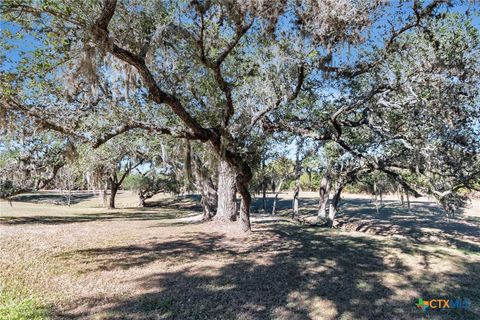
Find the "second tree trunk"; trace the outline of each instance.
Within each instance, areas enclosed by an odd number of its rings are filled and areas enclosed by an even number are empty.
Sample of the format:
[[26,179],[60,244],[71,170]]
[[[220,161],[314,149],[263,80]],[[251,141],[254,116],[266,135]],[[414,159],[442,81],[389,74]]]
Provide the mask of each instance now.
[[329,198],[330,188],[331,183],[329,174],[330,173],[326,172],[321,181],[321,183],[319,191],[319,205],[318,218],[321,219],[325,219],[326,217],[327,207]]
[[327,222],[327,226],[329,227],[333,227],[334,220],[336,215],[337,209],[340,199],[342,191],[344,187],[345,186],[341,184],[339,185],[338,185],[335,191],[334,195],[330,204],[329,212]]
[[219,163],[218,172],[219,170],[218,187],[217,191],[218,195],[218,203],[217,212],[214,219],[220,221],[235,221],[236,219],[237,208],[236,201],[236,183],[235,172],[225,160],[221,160]]

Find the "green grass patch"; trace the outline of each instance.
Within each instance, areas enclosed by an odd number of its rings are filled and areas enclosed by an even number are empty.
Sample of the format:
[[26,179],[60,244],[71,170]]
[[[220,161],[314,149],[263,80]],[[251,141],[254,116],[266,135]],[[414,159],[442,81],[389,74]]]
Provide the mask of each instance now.
[[48,315],[49,311],[47,307],[43,305],[37,297],[31,295],[25,296],[10,288],[8,289],[0,287],[0,319],[5,320],[40,320],[49,319]]

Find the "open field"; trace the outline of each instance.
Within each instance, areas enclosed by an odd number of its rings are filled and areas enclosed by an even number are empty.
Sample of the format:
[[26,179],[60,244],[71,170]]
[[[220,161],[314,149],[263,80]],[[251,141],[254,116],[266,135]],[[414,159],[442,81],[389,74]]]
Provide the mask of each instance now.
[[[478,202],[457,219],[446,221],[436,206],[424,199],[413,201],[410,214],[393,198],[386,198],[378,213],[369,197],[347,194],[339,220],[339,228],[330,230],[292,222],[289,218],[290,194],[281,195],[279,215],[273,217],[259,212],[260,200],[255,201],[251,233],[245,236],[233,227],[199,221],[200,213],[194,197],[173,198],[161,195],[153,199],[158,206],[145,208],[135,208],[136,199],[127,192],[118,196],[119,209],[111,210],[98,207],[98,199],[88,194],[77,195],[71,208],[53,204],[61,198],[54,194],[42,193],[20,198],[11,205],[0,201],[0,280],[2,285],[0,319],[93,319],[480,319],[480,218]],[[451,309],[421,311],[415,305],[419,298],[471,299],[471,307],[465,310]],[[302,199],[302,214],[315,213],[316,195],[305,193]]]

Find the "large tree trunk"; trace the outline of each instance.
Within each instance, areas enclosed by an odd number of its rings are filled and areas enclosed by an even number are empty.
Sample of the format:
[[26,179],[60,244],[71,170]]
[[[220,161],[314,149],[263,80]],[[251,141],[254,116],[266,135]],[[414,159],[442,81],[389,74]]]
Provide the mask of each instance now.
[[145,207],[146,205],[145,201],[146,199],[144,195],[140,192],[138,194],[139,200],[139,204],[138,202],[139,207]]
[[192,159],[194,164],[194,171],[196,187],[198,191],[201,195],[201,203],[203,211],[203,220],[207,221],[212,219],[216,213],[218,204],[218,200],[217,189],[213,182],[207,169],[204,165],[199,158],[193,155]]
[[114,209],[115,207],[115,199],[118,189],[118,188],[114,183],[111,187],[111,191],[109,199],[109,207],[110,209]]
[[[248,186],[253,176],[251,168],[241,157],[241,155],[232,153],[213,142],[212,143],[218,155],[223,155],[219,164],[219,174],[218,197],[219,205],[215,219],[221,220],[235,220],[236,216],[234,211],[236,214],[235,191],[239,192],[241,197],[240,220],[241,227],[244,232],[251,231],[250,220],[250,213],[251,197]],[[222,216],[227,217],[227,219],[223,219]],[[231,185],[233,181],[235,184]]]
[[201,202],[203,210],[203,220],[211,220],[215,216],[217,209],[218,204],[218,200],[217,191],[212,181],[209,177],[203,177],[203,179],[200,183],[199,189],[200,187],[201,197],[202,197]]
[[327,208],[329,197],[331,183],[331,179],[329,174],[327,171],[322,178],[319,191],[319,205],[318,218],[321,219],[325,219],[326,217]]
[[237,208],[236,201],[236,182],[235,173],[233,169],[226,161],[222,159],[219,164],[218,194],[218,205],[217,212],[214,219],[218,221],[235,221],[236,219]]
[[298,178],[297,180],[294,192],[293,201],[293,208],[292,217],[293,219],[297,217],[298,216],[299,208],[299,198],[300,186],[300,182]]
[[110,209],[114,209],[115,207],[115,199],[119,186],[119,184],[115,181],[117,181],[116,177],[116,173],[114,173],[114,176],[109,178],[110,190],[111,190],[109,200],[109,207]]
[[251,197],[250,193],[248,189],[248,184],[244,181],[250,181],[248,180],[240,178],[240,181],[236,184],[241,197],[240,215],[240,219],[241,227],[244,232],[247,232],[251,230],[250,219],[250,213]]
[[338,204],[340,200],[342,189],[343,191],[344,186],[343,184],[339,184],[336,189],[330,205],[328,217],[327,222],[327,226],[329,227],[333,227],[333,225],[335,217],[337,210]]

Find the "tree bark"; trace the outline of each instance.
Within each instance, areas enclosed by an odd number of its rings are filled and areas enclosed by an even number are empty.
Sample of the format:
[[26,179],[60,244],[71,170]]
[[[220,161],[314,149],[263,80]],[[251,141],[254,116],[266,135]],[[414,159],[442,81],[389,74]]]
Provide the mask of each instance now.
[[111,209],[114,209],[115,207],[115,199],[119,186],[118,182],[117,181],[116,173],[112,173],[114,174],[110,177],[109,178],[110,190],[111,190],[109,199],[109,203],[108,207]]
[[109,208],[111,209],[115,209],[115,198],[118,190],[118,186],[116,184],[112,184],[111,189],[111,191],[109,199]]
[[245,232],[251,231],[250,216],[251,196],[249,191],[248,186],[253,176],[252,170],[248,164],[241,158],[237,155],[231,154],[233,153],[228,153],[227,158],[231,169],[233,169],[235,173],[235,177],[236,189],[239,193],[241,197],[240,216],[240,223],[241,229]]
[[241,197],[240,216],[240,221],[241,227],[244,232],[247,232],[251,230],[250,219],[250,213],[251,197],[250,193],[248,189],[248,182],[250,179],[246,180],[246,179],[239,178],[240,181],[237,182],[237,187]]
[[297,180],[294,193],[293,200],[293,204],[292,219],[293,219],[298,215],[299,209],[299,200],[300,184],[299,180]]
[[198,191],[201,195],[201,203],[203,211],[203,220],[207,221],[212,219],[215,215],[217,210],[218,204],[218,200],[217,189],[213,182],[207,169],[202,162],[197,156],[193,155],[192,158],[194,166],[195,183]]
[[198,188],[199,187],[201,195],[201,203],[203,210],[203,220],[211,220],[215,215],[217,210],[218,204],[218,198],[217,191],[210,177],[202,176],[201,175]]
[[146,200],[143,194],[142,193],[138,193],[139,201],[139,207],[145,207],[146,205],[145,200]]
[[218,206],[216,214],[214,219],[218,221],[235,221],[237,212],[236,195],[236,190],[237,192],[235,173],[232,167],[226,161],[222,159],[219,163],[219,167],[218,192]]
[[202,206],[204,214],[203,215],[203,220],[211,220],[215,216],[218,205],[218,199],[217,192],[210,178],[204,184],[202,190]]
[[327,222],[327,226],[331,228],[333,225],[335,217],[337,210],[338,204],[340,200],[342,189],[343,191],[344,186],[345,185],[341,184],[339,185],[338,185],[335,191],[334,197],[333,197],[330,205],[328,217]]
[[319,205],[318,218],[321,219],[325,219],[326,217],[327,207],[328,203],[331,184],[331,180],[329,172],[326,172],[322,178],[319,191]]
[[193,182],[192,175],[192,154],[190,141],[187,139],[185,139],[185,145],[184,166],[184,170],[185,176],[184,176],[186,188],[187,193],[190,194],[192,190],[192,180]]

